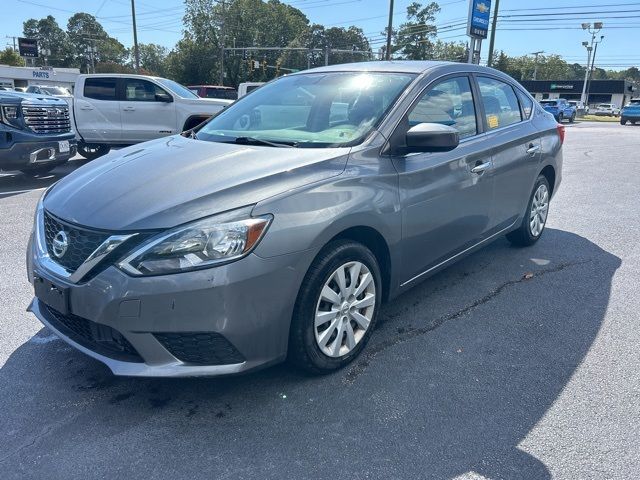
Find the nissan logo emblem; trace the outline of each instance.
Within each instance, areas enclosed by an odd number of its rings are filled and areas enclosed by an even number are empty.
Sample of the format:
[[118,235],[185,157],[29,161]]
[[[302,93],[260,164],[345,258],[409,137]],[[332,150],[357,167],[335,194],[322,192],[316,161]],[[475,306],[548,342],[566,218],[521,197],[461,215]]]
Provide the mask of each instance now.
[[66,252],[68,248],[68,238],[66,233],[62,230],[57,233],[53,239],[52,244],[52,250],[54,255],[58,258],[63,257]]

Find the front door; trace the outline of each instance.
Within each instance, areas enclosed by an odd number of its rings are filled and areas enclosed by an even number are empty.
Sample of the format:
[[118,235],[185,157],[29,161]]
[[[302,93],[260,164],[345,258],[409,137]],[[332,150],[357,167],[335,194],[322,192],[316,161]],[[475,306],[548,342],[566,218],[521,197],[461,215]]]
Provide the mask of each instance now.
[[451,152],[410,154],[392,159],[398,171],[403,223],[402,230],[403,282],[407,282],[479,242],[492,226],[493,177],[491,151],[477,134],[481,132],[469,77],[463,75],[447,78],[429,88],[409,112],[407,119],[409,128],[420,123],[438,123],[456,127],[460,132],[461,144]]
[[166,90],[150,81],[138,78],[125,78],[121,105],[121,115],[123,127],[123,142],[128,143],[134,143],[146,141],[173,134],[179,133],[176,124],[176,104],[165,100],[174,98]]

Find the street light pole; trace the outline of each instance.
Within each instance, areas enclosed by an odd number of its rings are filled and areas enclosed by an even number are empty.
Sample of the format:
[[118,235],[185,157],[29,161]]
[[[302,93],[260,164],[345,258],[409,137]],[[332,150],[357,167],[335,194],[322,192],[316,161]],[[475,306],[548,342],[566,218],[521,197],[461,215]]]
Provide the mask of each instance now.
[[594,48],[595,39],[597,34],[601,30],[603,26],[603,22],[595,22],[592,30],[592,25],[589,23],[584,23],[581,25],[583,30],[588,31],[592,36],[590,45],[588,42],[582,42],[582,45],[587,49],[588,53],[588,60],[586,65],[586,69],[585,76],[581,98],[582,107],[586,110],[587,106],[587,85],[589,81],[590,75],[591,54]]
[[533,79],[534,81],[537,79],[538,63],[538,58],[540,54],[544,53],[544,51],[540,51],[536,52],[530,53],[535,56],[534,65]]
[[590,92],[591,85],[593,78],[595,62],[596,55],[598,46],[603,40],[605,36],[601,36],[600,41],[594,42],[595,44],[591,61],[591,64],[589,70],[589,79],[587,83],[586,94],[586,104],[588,104]]
[[387,33],[387,37],[385,57],[386,61],[391,59],[391,46],[392,38],[393,18],[394,4],[394,0],[390,0],[388,26]]

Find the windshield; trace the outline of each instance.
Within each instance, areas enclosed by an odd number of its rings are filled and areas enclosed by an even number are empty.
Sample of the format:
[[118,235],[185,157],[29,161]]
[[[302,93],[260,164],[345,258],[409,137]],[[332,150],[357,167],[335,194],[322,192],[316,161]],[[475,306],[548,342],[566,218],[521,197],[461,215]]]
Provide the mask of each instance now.
[[629,105],[633,105],[635,106],[640,105],[640,99],[635,99],[630,101]]
[[174,81],[168,79],[160,78],[156,80],[177,95],[182,98],[199,98],[198,96],[186,87]]
[[220,113],[197,132],[198,139],[217,142],[235,142],[239,139],[267,140],[276,143],[286,143],[301,147],[329,147],[350,146],[359,143],[373,130],[401,93],[416,76],[412,74],[389,73],[331,72],[288,76],[265,85]]
[[45,88],[41,88],[41,90],[48,94],[53,95],[70,95],[70,92],[66,89],[62,87],[47,87]]

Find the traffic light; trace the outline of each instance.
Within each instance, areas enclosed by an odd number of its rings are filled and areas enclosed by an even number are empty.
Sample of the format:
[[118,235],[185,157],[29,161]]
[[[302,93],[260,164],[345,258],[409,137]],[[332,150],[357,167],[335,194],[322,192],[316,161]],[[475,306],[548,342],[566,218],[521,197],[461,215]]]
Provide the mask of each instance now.
[[254,61],[251,59],[249,59],[248,62],[248,69],[249,73],[253,73],[254,67]]
[[262,69],[263,73],[266,73],[267,63],[266,59],[264,59],[261,64]]
[[279,58],[276,62],[275,74],[276,78],[278,75],[279,77],[280,69],[282,63],[280,59]]

